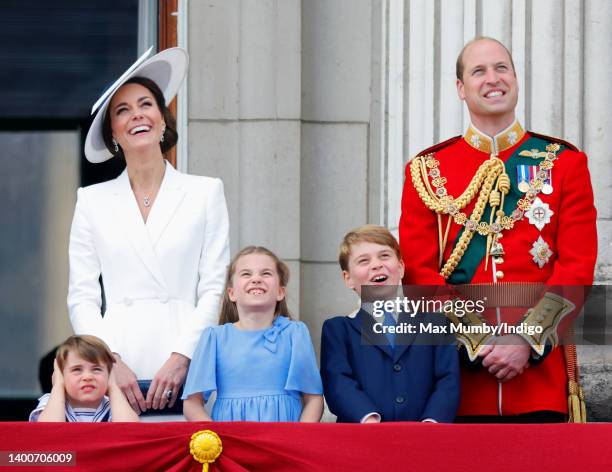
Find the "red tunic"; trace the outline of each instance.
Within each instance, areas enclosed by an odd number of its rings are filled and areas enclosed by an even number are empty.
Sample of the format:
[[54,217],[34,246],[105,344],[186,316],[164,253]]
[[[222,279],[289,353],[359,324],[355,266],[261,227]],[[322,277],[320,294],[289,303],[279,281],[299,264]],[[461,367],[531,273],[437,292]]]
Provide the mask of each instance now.
[[[541,231],[525,217],[511,229],[503,232],[504,262],[495,268],[490,262],[486,272],[483,259],[470,282],[474,284],[495,282],[495,270],[503,270],[503,278],[496,283],[521,282],[537,282],[549,285],[592,285],[594,268],[597,253],[596,214],[586,155],[570,146],[559,153],[552,172],[553,191],[548,196],[540,192],[539,197],[554,213],[550,221]],[[462,368],[462,396],[458,415],[513,415],[541,410],[549,410],[567,413],[567,375],[562,350],[556,347],[541,364],[532,366],[513,379],[502,384],[484,368],[475,369]],[[438,257],[438,230],[436,214],[425,206],[415,190],[408,165],[404,184],[399,232],[401,250],[406,269],[404,284],[433,285],[446,283],[439,274]],[[454,138],[434,149],[441,175],[449,179],[445,185],[449,194],[458,197],[466,188],[479,167],[490,155],[475,148],[464,139]],[[535,262],[529,251],[540,236],[547,242],[553,254],[541,269]],[[448,259],[461,226],[452,222],[443,261]],[[527,133],[513,146],[498,153],[498,157],[505,162],[528,137]],[[470,216],[475,200],[462,211]],[[521,317],[523,313],[507,313],[511,317]],[[507,173],[516,173],[516,169],[506,168]],[[445,228],[447,214],[442,219]]]

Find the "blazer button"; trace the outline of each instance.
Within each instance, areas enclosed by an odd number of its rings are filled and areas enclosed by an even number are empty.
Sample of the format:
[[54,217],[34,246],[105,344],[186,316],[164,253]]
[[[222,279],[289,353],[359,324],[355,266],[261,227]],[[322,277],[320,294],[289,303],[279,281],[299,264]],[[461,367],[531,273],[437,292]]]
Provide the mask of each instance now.
[[395,372],[399,372],[403,369],[402,368],[401,364],[397,363],[395,365],[394,363],[393,369]]
[[131,298],[127,297],[125,297],[123,301],[126,306],[131,306],[133,302]]
[[397,396],[395,400],[396,403],[398,404],[402,404],[404,401],[404,397],[402,396]]
[[169,298],[168,294],[164,292],[160,294],[159,299],[161,303],[167,303],[169,299]]

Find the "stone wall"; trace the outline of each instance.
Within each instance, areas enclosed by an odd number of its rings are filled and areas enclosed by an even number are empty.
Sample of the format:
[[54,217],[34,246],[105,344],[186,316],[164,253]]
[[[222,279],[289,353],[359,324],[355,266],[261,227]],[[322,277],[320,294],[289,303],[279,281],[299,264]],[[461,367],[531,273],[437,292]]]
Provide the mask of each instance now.
[[[519,118],[527,128],[568,139],[588,153],[598,212],[599,252],[596,274],[598,284],[612,282],[612,173],[605,136],[612,134],[612,89],[606,83],[612,72],[612,2],[605,0],[495,0],[211,0],[188,2],[188,47],[191,59],[189,78],[189,144],[188,169],[191,173],[222,177],[230,212],[232,254],[247,244],[265,244],[290,264],[292,278],[289,289],[290,309],[309,325],[317,349],[322,322],[330,316],[353,311],[358,299],[345,288],[336,260],[338,243],[348,229],[369,222],[397,229],[405,163],[414,153],[440,140],[462,133],[469,118],[455,92],[454,63],[463,43],[477,35],[490,35],[507,44],[514,56],[521,93],[518,108]],[[610,408],[611,350],[604,347],[578,349],[592,418],[612,420]]]

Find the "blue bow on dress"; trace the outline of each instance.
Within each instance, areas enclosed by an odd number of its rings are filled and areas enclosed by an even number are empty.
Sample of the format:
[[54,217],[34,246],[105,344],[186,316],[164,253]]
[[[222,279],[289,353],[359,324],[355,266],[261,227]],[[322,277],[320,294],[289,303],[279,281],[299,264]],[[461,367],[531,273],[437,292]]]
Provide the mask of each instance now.
[[264,347],[271,352],[274,353],[277,351],[277,340],[280,334],[285,328],[289,326],[290,321],[287,317],[279,315],[274,321],[271,327],[264,331],[263,335],[264,337]]

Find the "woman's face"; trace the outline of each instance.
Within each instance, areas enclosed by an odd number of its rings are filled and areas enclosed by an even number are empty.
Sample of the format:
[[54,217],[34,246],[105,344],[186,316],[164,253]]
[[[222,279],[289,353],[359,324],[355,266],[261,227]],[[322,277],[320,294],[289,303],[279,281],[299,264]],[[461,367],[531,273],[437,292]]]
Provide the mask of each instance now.
[[159,144],[165,125],[162,115],[151,91],[140,84],[132,83],[120,87],[111,100],[109,107],[110,120],[113,137],[121,147],[125,155],[135,152],[141,152],[153,147],[159,150]]

